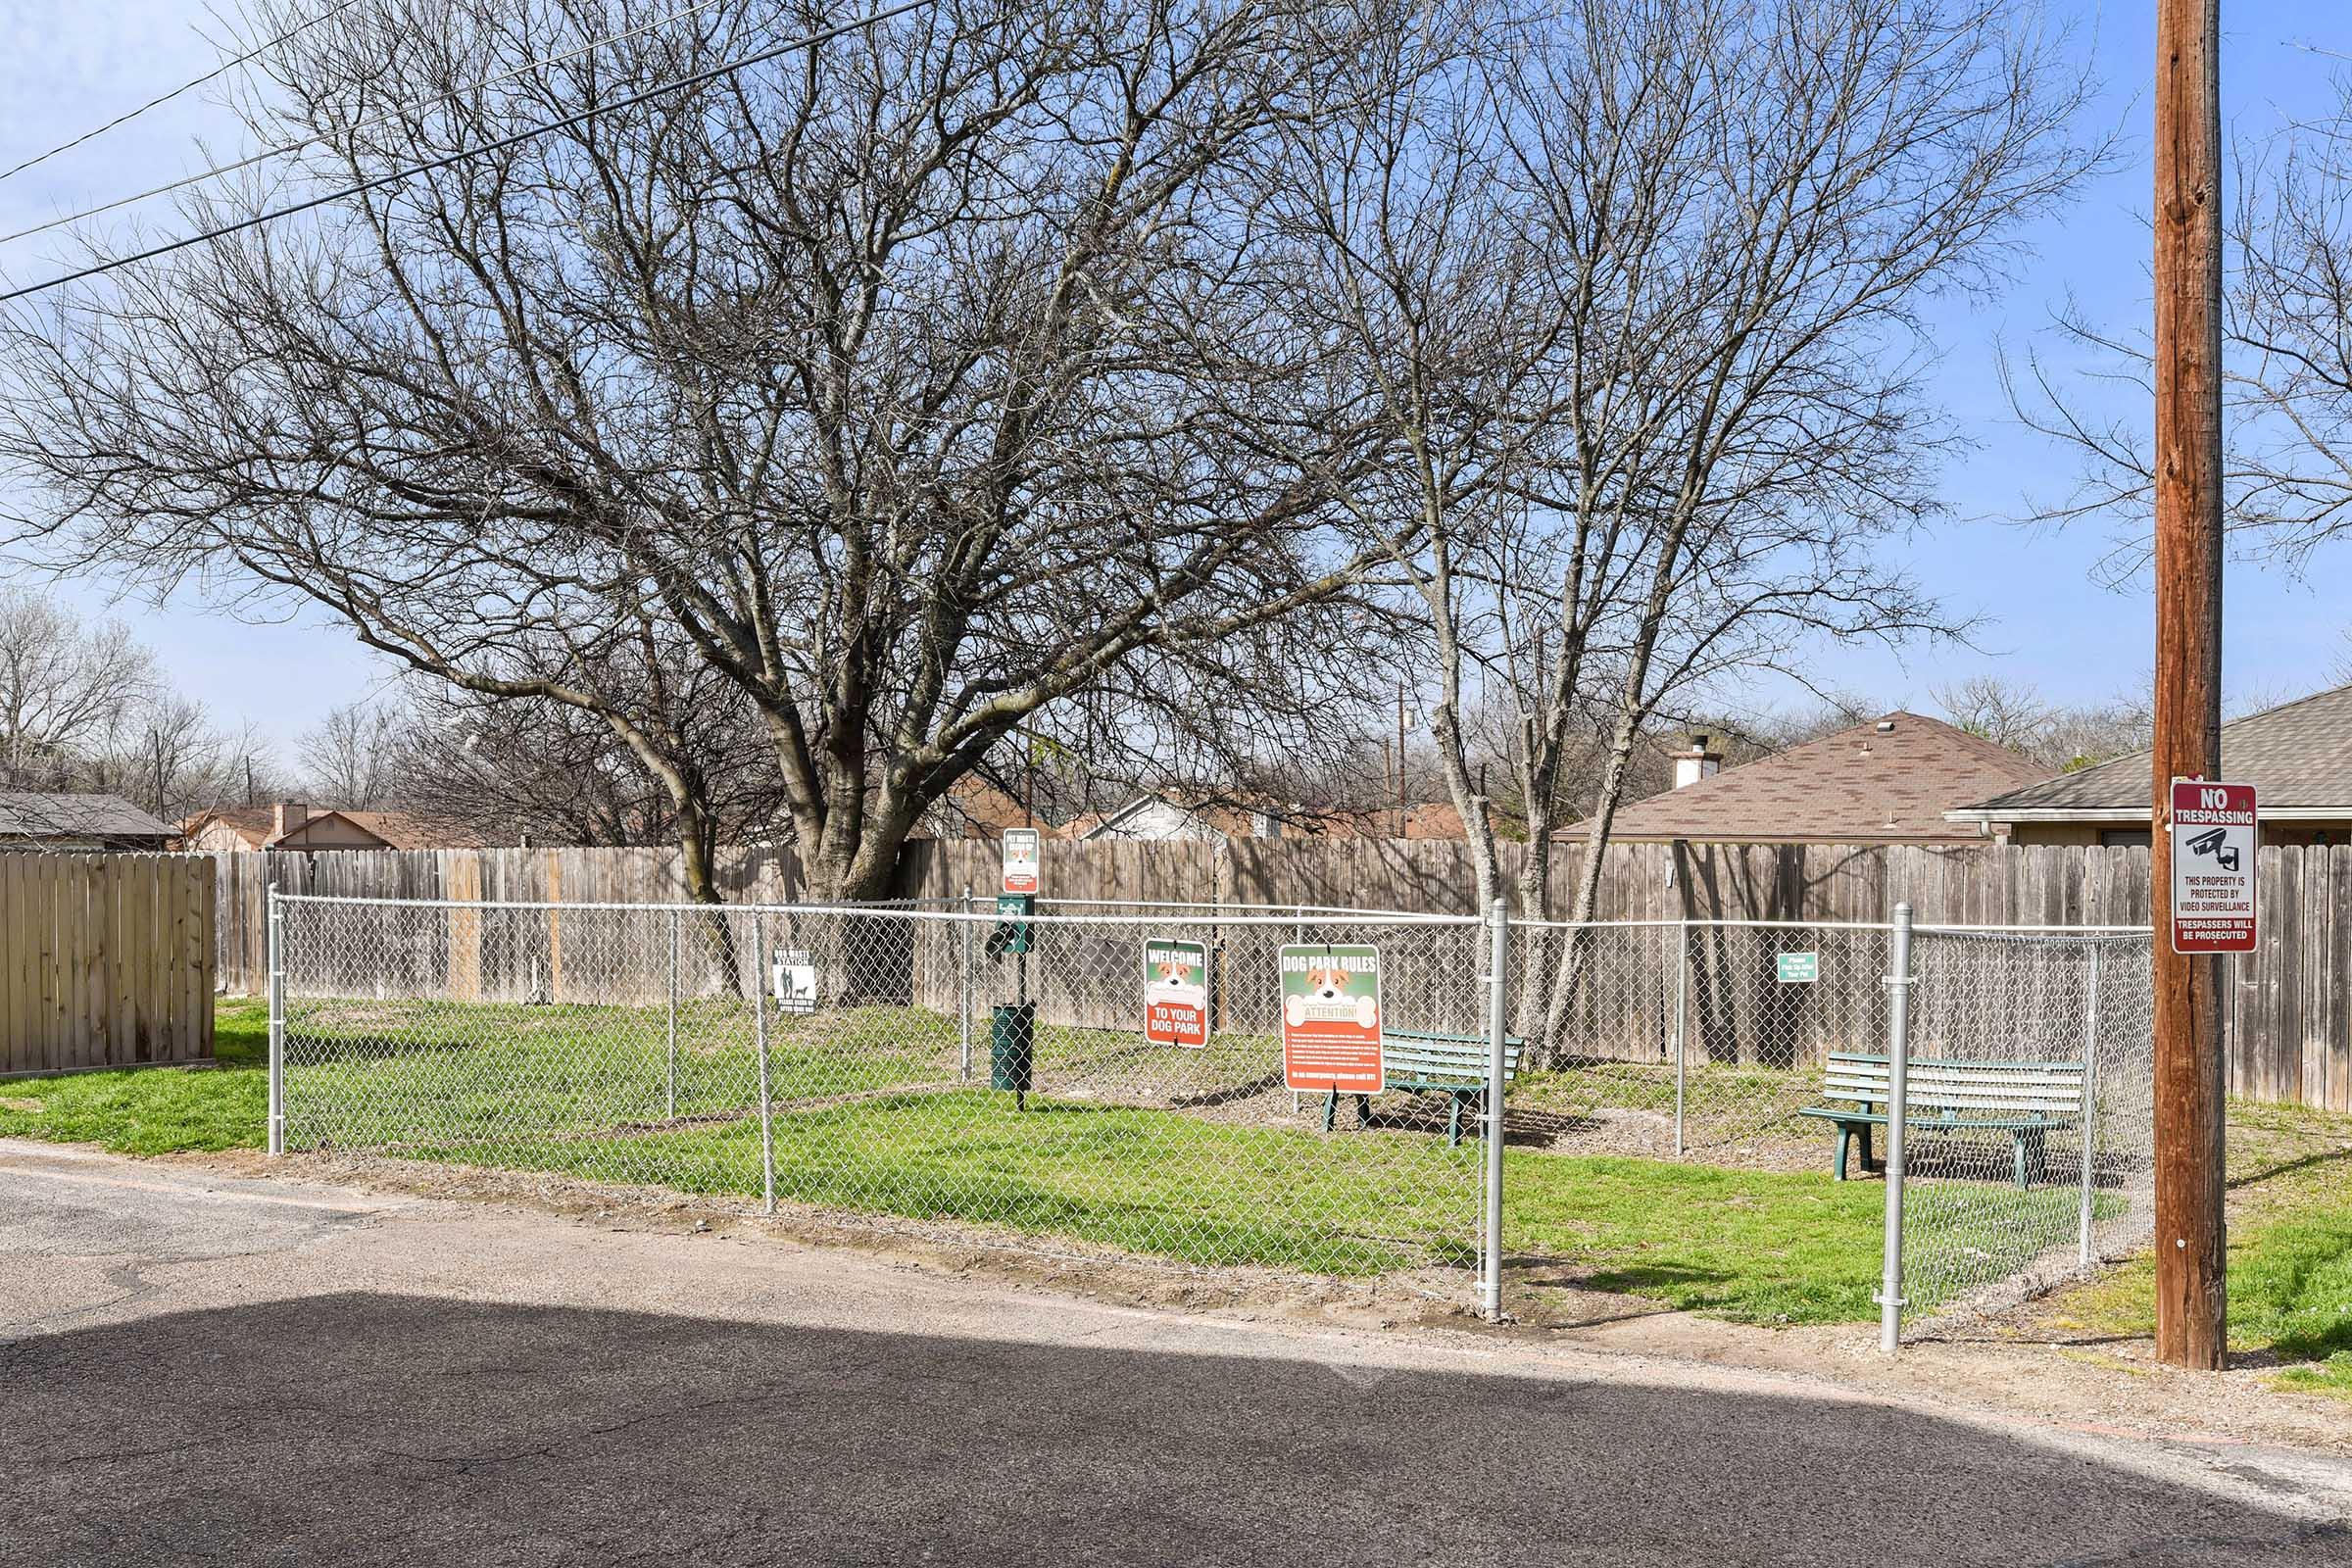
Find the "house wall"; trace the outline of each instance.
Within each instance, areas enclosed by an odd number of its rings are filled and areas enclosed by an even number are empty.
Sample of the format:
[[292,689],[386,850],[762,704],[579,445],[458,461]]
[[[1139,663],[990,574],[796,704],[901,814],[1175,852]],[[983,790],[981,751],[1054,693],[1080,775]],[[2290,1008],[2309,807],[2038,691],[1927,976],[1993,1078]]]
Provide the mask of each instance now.
[[1090,842],[1137,841],[1142,842],[1221,842],[1226,837],[1194,813],[1163,800],[1153,800],[1116,822],[1107,824],[1089,837]]
[[[2009,829],[2009,843],[2019,847],[2097,847],[2103,829],[2147,831],[2145,820],[2120,817],[2109,823],[2017,823]],[[2352,830],[2341,824],[2264,820],[2261,827],[2261,843],[2266,846],[2304,847],[2352,843]]]
[[313,816],[275,847],[281,849],[319,850],[387,849],[386,841],[338,815]]
[[232,854],[254,849],[230,824],[213,819],[188,839],[185,846],[189,851],[212,854]]

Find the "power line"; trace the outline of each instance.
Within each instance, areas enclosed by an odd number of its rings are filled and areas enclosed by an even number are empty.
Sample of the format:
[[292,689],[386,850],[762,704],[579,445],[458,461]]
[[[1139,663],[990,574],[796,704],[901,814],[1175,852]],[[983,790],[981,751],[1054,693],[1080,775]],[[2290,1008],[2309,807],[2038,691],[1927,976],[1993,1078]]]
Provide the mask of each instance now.
[[[167,183],[56,218],[0,236],[0,246],[122,209],[320,144],[335,136],[349,136],[436,102],[460,89],[422,94],[392,103],[371,116],[364,116],[348,125],[264,148],[236,162],[216,165]],[[717,5],[722,0],[698,0],[695,4],[624,32],[599,36],[563,53],[530,60],[503,74],[466,84],[464,93],[476,93],[510,82],[533,72],[575,60],[609,46],[626,42]],[[342,0],[337,10],[358,0]]]
[[689,88],[816,45],[932,4],[934,0],[901,0],[898,4],[732,61],[550,121],[481,145],[410,166],[332,191],[254,215],[242,220],[1,293],[0,305],[261,226],[269,222],[369,192],[519,144],[541,134],[577,125],[602,115],[636,106],[665,94]]
[[0,181],[4,181],[65,152],[85,143],[183,94],[220,77],[358,3],[358,0],[338,0],[326,10],[284,30],[243,54],[199,76],[123,113],[94,128],[0,172]]

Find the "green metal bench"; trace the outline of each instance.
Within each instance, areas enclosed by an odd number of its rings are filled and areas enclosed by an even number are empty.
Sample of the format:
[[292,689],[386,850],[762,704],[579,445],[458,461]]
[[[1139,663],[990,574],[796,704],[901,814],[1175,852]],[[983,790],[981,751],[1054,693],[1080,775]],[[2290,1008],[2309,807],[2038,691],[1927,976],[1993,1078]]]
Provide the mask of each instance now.
[[[1993,1062],[1929,1058],[1910,1060],[1906,1072],[1906,1132],[2004,1131],[2012,1137],[2014,1177],[2020,1189],[2028,1188],[2043,1173],[2048,1133],[2078,1125],[2082,1111],[2085,1067],[2082,1061]],[[1823,1100],[1835,1102],[1805,1108],[1800,1114],[1830,1121],[1838,1128],[1835,1178],[1846,1180],[1850,1143],[1859,1135],[1863,1169],[1870,1169],[1872,1129],[1887,1124],[1891,1067],[1887,1056],[1833,1052],[1825,1069]]]
[[[1488,1081],[1490,1043],[1487,1038],[1403,1031],[1385,1032],[1381,1046],[1387,1086],[1412,1094],[1441,1093],[1449,1096],[1448,1146],[1458,1147],[1463,1104],[1483,1098]],[[1505,1037],[1503,1081],[1506,1085],[1515,1074],[1525,1040]],[[1323,1110],[1322,1130],[1333,1131],[1340,1093],[1335,1087],[1329,1094]],[[1355,1095],[1359,1127],[1370,1124],[1369,1096]]]

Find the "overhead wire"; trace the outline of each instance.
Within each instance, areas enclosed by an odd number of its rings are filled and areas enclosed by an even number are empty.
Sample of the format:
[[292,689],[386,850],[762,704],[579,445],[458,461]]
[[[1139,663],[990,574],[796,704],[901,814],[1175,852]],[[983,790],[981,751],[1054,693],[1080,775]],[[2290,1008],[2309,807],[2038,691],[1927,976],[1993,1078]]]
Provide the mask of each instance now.
[[209,83],[349,8],[360,0],[337,0],[333,5],[202,74],[58,145],[0,172],[1,182],[98,137],[200,86]]
[[723,0],[696,0],[696,3],[629,30],[591,39],[564,52],[530,60],[506,72],[459,87],[426,93],[391,103],[343,126],[269,146],[233,162],[219,164],[156,186],[42,221],[0,236],[1,246],[98,217],[317,146],[334,137],[349,136],[460,93],[476,93],[511,82],[533,72],[567,63],[612,46],[627,42],[720,4]]
[[509,135],[250,216],[236,221],[181,237],[0,293],[1,305],[241,232],[514,146],[530,139],[725,76],[936,3],[932,0],[902,0],[896,4],[734,60],[534,125]]

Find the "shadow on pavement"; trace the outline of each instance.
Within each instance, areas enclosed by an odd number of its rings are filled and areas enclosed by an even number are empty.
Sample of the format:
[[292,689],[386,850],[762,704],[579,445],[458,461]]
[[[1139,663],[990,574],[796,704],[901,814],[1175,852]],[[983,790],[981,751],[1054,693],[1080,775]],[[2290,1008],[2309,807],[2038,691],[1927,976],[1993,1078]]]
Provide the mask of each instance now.
[[1443,1351],[1425,1368],[910,1336],[351,1293],[57,1334],[0,1348],[0,1563],[467,1564],[748,1563],[1656,1564],[2297,1564],[2352,1562],[2352,1536],[2097,1461],[2050,1434],[2012,1437],[1912,1411],[1823,1398],[1477,1373]]

